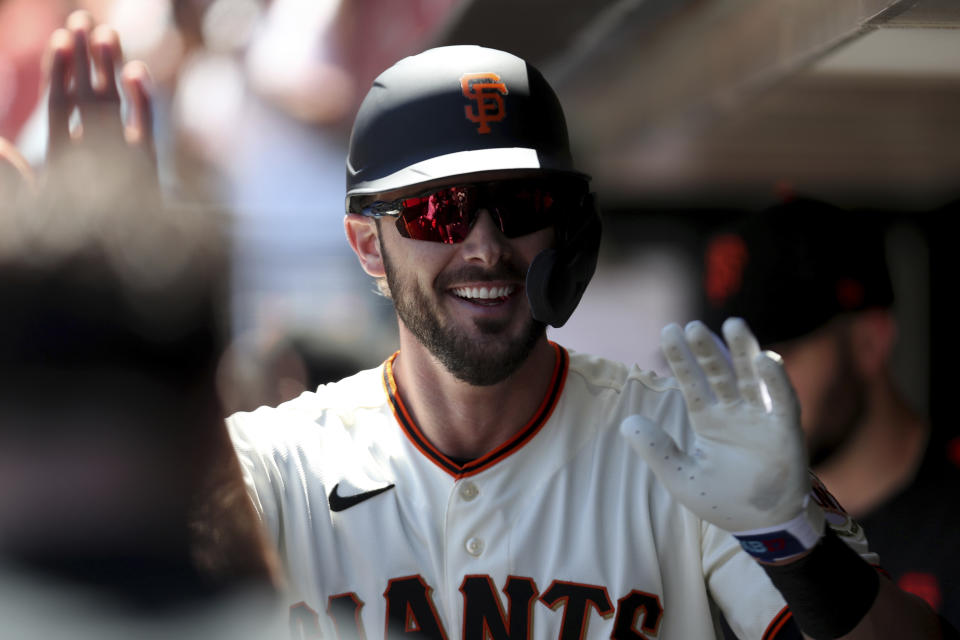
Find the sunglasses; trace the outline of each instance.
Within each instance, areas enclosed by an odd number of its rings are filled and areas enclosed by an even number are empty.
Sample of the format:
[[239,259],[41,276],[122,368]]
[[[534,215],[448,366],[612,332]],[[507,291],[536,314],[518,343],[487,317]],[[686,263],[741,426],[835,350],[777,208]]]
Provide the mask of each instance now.
[[479,216],[480,209],[487,210],[498,229],[508,238],[515,238],[544,229],[561,221],[566,214],[579,210],[587,191],[585,182],[574,179],[550,179],[538,178],[509,180],[440,187],[429,191],[391,201],[377,201],[362,207],[360,214],[370,217],[397,217],[396,226],[401,236],[412,239],[449,244],[464,242]]

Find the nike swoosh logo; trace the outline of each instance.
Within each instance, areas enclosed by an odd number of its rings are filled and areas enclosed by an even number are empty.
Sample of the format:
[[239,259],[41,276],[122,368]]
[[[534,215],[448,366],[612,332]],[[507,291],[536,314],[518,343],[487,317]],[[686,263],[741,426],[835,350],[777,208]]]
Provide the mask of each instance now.
[[339,487],[339,482],[331,492],[328,500],[330,510],[334,512],[339,512],[354,506],[364,501],[387,491],[395,487],[395,485],[391,484],[377,489],[371,490],[348,496],[341,496],[338,491]]

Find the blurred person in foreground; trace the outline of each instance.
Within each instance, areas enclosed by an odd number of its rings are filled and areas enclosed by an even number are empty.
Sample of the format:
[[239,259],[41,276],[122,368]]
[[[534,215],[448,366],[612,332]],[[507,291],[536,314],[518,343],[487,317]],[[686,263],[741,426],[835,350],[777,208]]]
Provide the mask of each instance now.
[[[0,209],[0,511],[0,636],[13,638],[244,637],[272,628],[277,574],[259,528],[250,525],[252,510],[242,491],[224,493],[225,476],[240,474],[235,458],[228,454],[214,374],[225,340],[226,243],[221,219],[162,206],[156,181],[146,69],[132,62],[123,69],[122,81],[132,118],[125,132],[120,119],[120,96],[115,79],[122,60],[116,36],[109,28],[94,29],[87,14],[77,13],[51,39],[45,67],[50,78],[50,147],[45,169],[36,179],[12,146],[0,145],[7,186],[22,184],[5,192]],[[70,112],[77,109],[83,131],[69,130]]]
[[812,469],[842,506],[868,531],[871,549],[877,551],[885,568],[901,588],[918,594],[955,625],[960,625],[960,555],[953,549],[960,538],[960,515],[954,503],[960,489],[960,471],[932,431],[930,423],[911,406],[895,381],[890,361],[899,334],[894,311],[894,292],[886,258],[885,223],[880,217],[844,211],[818,200],[797,198],[741,220],[732,231],[715,234],[706,251],[704,289],[708,312],[715,326],[731,313],[747,319],[763,347],[779,352],[803,408],[801,417]]

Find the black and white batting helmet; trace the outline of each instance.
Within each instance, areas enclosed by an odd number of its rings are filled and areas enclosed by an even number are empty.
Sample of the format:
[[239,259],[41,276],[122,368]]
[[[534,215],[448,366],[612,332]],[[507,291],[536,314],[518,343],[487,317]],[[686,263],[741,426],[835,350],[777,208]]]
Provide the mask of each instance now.
[[[564,115],[557,96],[539,71],[519,57],[502,51],[471,45],[438,47],[399,61],[377,77],[360,107],[351,134],[346,170],[346,211],[355,212],[374,195],[463,176],[469,181],[482,181],[485,173],[510,171],[548,173],[587,183],[590,177],[574,168]],[[527,275],[526,290],[535,319],[557,327],[565,323],[578,303],[595,269],[600,236],[599,218],[590,193],[574,218],[556,222],[557,246],[536,256]]]

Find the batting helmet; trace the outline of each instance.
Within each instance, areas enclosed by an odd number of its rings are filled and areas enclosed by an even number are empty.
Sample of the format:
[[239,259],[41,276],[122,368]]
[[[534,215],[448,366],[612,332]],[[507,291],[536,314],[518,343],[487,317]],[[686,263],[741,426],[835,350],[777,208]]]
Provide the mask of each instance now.
[[[506,52],[471,45],[434,48],[402,60],[383,72],[376,80],[359,108],[351,135],[346,170],[346,211],[357,212],[373,195],[462,176],[477,182],[488,172],[527,171],[550,173],[588,182],[589,176],[574,169],[564,116],[558,98],[540,72],[520,58]],[[557,245],[537,256],[528,270],[526,288],[534,318],[557,327],[565,323],[578,303],[595,269],[600,238],[600,224],[592,194],[588,194],[575,216],[556,221]]]

